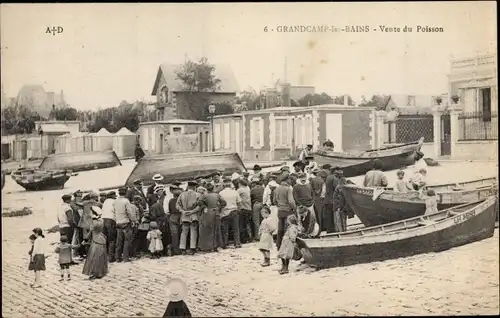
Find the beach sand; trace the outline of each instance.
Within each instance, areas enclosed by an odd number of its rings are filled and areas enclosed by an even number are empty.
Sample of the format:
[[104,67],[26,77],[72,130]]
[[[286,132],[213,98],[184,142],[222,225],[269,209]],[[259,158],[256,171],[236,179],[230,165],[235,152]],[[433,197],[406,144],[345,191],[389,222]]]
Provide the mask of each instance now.
[[[3,300],[2,313],[4,317],[49,316],[158,316],[162,314],[168,301],[165,297],[164,286],[168,278],[179,277],[185,281],[189,288],[188,304],[194,316],[367,315],[428,315],[499,314],[499,237],[497,229],[493,238],[438,253],[431,253],[402,259],[317,271],[299,267],[298,262],[292,262],[290,274],[282,276],[277,273],[279,265],[273,250],[272,267],[260,268],[261,256],[254,243],[237,250],[229,249],[216,254],[203,254],[192,256],[179,256],[157,260],[143,259],[126,264],[110,264],[110,274],[101,280],[90,282],[81,274],[82,265],[72,266],[72,282],[58,282],[59,276],[55,246],[50,245],[43,288],[34,291],[29,286],[33,279],[33,273],[27,271],[29,246],[28,237],[35,226],[45,229],[56,225],[56,213],[62,194],[79,189],[94,189],[117,185],[125,181],[134,165],[133,161],[123,161],[123,166],[79,173],[68,181],[64,190],[40,192],[26,192],[9,177],[2,192],[2,211],[12,210],[30,207],[34,214],[24,217],[2,218],[2,282]],[[498,170],[496,163],[446,162],[439,167],[429,167],[428,183],[457,182],[495,176]],[[47,244],[54,243],[59,239],[59,234],[47,234]],[[387,172],[390,185],[396,180],[396,171]],[[359,185],[362,177],[350,178]],[[352,223],[360,222],[355,219],[348,220]]]

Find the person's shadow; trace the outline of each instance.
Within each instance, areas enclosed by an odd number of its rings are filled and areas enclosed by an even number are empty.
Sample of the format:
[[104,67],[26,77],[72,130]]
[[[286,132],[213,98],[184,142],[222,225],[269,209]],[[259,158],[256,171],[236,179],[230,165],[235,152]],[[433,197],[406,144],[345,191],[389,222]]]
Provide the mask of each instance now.
[[171,301],[169,302],[163,315],[163,318],[168,317],[192,317],[192,316],[189,309],[186,304],[183,300],[179,300],[181,301]]
[[184,299],[187,295],[187,285],[180,279],[174,278],[167,283],[167,295],[169,300],[170,300],[164,312],[163,317],[192,317],[191,313],[187,305],[184,301]]

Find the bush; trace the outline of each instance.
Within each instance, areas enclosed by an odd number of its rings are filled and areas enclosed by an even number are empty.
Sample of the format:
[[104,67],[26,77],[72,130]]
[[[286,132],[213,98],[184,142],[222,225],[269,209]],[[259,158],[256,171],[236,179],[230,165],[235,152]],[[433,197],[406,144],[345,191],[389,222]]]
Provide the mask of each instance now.
[[33,213],[33,212],[30,208],[24,207],[23,209],[19,210],[12,211],[6,212],[2,212],[2,217],[17,217],[29,215]]

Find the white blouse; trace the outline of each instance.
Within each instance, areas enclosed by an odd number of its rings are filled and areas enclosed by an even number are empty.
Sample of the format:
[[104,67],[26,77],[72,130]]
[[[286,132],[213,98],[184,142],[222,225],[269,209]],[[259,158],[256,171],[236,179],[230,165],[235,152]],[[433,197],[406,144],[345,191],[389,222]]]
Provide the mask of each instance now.
[[44,238],[40,237],[37,237],[34,242],[33,254],[32,255],[40,254],[44,255],[46,247],[45,246],[45,242]]

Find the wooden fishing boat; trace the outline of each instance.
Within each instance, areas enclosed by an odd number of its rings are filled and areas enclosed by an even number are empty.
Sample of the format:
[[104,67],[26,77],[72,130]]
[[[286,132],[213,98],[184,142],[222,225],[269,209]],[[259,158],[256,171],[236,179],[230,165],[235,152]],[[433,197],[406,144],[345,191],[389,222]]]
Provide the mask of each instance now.
[[126,182],[126,186],[132,185],[135,180],[139,179],[143,181],[143,185],[152,183],[152,178],[154,174],[161,174],[164,178],[160,183],[168,184],[176,180],[181,182],[193,180],[199,177],[207,177],[213,174],[214,172],[219,171],[224,175],[229,175],[235,172],[239,173],[247,171],[241,159],[237,153],[206,153],[204,154],[194,154],[189,156],[169,155],[160,155],[143,157],[136,165],[130,174]]
[[415,153],[420,150],[424,142],[424,138],[419,138],[421,140],[405,144],[393,145],[386,147],[375,149],[357,153],[346,153],[318,150],[314,155],[314,160],[318,165],[329,164],[333,167],[338,166],[342,168],[345,177],[354,177],[364,174],[373,168],[374,159],[378,159],[381,161],[383,170],[392,170],[415,164]]
[[38,191],[58,189],[63,189],[65,183],[70,179],[71,173],[64,170],[52,170],[30,169],[20,169],[15,171],[11,174],[13,179],[16,183],[24,188],[28,191]]
[[114,151],[100,151],[96,152],[68,153],[50,155],[44,158],[39,167],[40,169],[47,170],[70,170],[74,172],[93,170],[107,168],[122,165],[120,160]]
[[[373,226],[401,220],[411,217],[422,215],[425,213],[425,198],[419,191],[410,191],[405,193],[395,192],[391,190],[360,187],[355,185],[345,185],[342,190],[350,209],[355,213],[363,224],[367,226]],[[458,184],[450,184],[430,186],[428,188],[434,188],[438,197],[438,209],[444,209],[469,202],[473,202],[484,199],[492,195],[497,195],[498,187],[495,178],[487,179],[475,180]],[[375,200],[373,199],[374,191],[378,191],[380,193]],[[482,184],[482,186],[473,187]]]
[[443,210],[424,216],[415,217],[374,227],[369,227],[341,233],[331,233],[316,239],[297,239],[299,247],[304,248],[304,259],[310,266],[320,268],[328,268],[380,261],[411,256],[424,253],[437,252],[491,237],[494,233],[495,207],[497,200],[495,195],[479,202],[469,203]]

